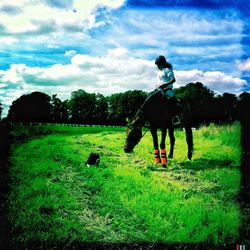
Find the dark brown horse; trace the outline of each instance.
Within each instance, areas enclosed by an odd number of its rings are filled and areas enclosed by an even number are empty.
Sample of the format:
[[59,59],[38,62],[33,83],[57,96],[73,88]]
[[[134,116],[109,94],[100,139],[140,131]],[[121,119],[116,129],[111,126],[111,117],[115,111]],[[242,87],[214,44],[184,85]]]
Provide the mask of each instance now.
[[[159,94],[155,94],[148,98],[138,111],[135,116],[132,120],[128,125],[126,131],[126,141],[124,147],[124,151],[127,153],[131,153],[136,145],[138,144],[142,137],[142,128],[145,124],[145,122],[149,122],[150,130],[152,135],[154,148],[155,162],[158,163],[162,163],[163,167],[166,167],[167,163],[166,151],[165,146],[165,141],[167,133],[167,128],[169,132],[170,142],[171,146],[170,147],[169,159],[173,157],[175,139],[174,136],[174,129],[172,123],[172,118],[176,113],[172,113],[173,107],[172,100],[163,97]],[[186,140],[188,147],[188,151],[187,156],[190,161],[193,153],[193,138],[191,126],[191,121],[190,108],[188,102],[183,99],[182,98],[179,102],[178,114],[180,118],[182,126],[185,128],[186,136]],[[161,133],[160,152],[159,147],[157,133],[157,129],[161,129]]]

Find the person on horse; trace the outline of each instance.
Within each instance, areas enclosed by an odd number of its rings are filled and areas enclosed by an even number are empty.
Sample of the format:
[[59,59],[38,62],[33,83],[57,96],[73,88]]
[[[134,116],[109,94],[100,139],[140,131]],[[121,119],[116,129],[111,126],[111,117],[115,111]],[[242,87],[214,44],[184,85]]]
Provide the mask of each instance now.
[[160,99],[165,101],[166,105],[169,105],[169,109],[170,115],[172,118],[172,125],[176,125],[180,124],[180,120],[178,116],[177,115],[177,105],[178,105],[176,97],[174,96],[173,87],[173,83],[176,81],[175,78],[172,65],[166,61],[165,57],[161,55],[155,59],[155,63],[159,69],[157,87],[154,91],[152,91],[138,110],[132,123],[132,125],[137,123],[139,118],[144,111],[147,105],[151,105],[149,104],[156,98],[160,98]]
[[159,92],[162,94],[163,98],[167,98],[169,100],[169,104],[171,108],[172,112],[173,119],[172,120],[173,125],[176,125],[180,123],[179,117],[176,115],[177,111],[177,100],[175,96],[174,97],[173,87],[173,83],[176,81],[175,78],[172,65],[166,61],[165,57],[161,55],[155,59],[155,63],[157,66],[159,70],[158,77],[157,87],[155,91],[156,93]]
[[[150,131],[153,137],[154,147],[154,151],[155,163],[157,164],[161,162],[164,168],[167,166],[167,154],[165,146],[166,131],[168,128],[174,138],[172,125],[180,125],[180,120],[177,114],[178,109],[180,112],[180,108],[178,108],[178,102],[174,94],[173,89],[173,84],[176,80],[174,74],[172,65],[166,61],[165,57],[161,55],[156,58],[155,63],[159,70],[158,77],[158,81],[157,88],[149,94],[145,101],[139,108],[131,122],[128,123],[127,138],[126,143],[124,148],[125,152],[130,152],[133,147],[137,144],[141,137],[141,129],[145,122],[149,122]],[[193,145],[192,134],[191,126],[190,128],[187,123],[185,126],[188,146],[189,147],[188,156],[190,160],[192,156]],[[162,141],[159,148],[157,136],[157,131],[158,127],[162,129]],[[129,135],[136,138],[133,142],[131,147],[129,147]],[[169,158],[173,158],[173,146],[170,150]],[[174,145],[173,137],[172,144]]]

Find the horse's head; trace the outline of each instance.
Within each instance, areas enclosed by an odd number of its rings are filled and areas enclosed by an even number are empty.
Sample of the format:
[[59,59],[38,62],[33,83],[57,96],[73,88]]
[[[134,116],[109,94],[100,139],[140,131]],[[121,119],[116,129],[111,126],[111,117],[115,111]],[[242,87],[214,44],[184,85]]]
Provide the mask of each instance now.
[[142,132],[140,127],[133,125],[129,124],[126,129],[126,140],[124,145],[124,149],[125,153],[131,153],[136,145],[137,145],[142,137]]

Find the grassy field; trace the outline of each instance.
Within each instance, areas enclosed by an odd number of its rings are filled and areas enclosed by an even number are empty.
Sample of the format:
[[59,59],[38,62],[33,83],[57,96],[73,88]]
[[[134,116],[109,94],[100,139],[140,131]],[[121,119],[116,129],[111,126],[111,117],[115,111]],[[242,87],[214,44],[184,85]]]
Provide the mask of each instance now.
[[[237,242],[240,223],[240,208],[235,199],[239,191],[240,185],[240,125],[236,123],[230,126],[219,126],[211,125],[194,131],[195,153],[192,161],[186,161],[187,149],[184,132],[176,130],[176,143],[174,159],[169,162],[168,169],[164,170],[159,166],[154,166],[152,142],[150,132],[145,135],[132,154],[124,154],[123,149],[125,134],[124,129],[98,128],[38,127],[12,127],[12,137],[19,139],[12,145],[11,156],[11,191],[9,199],[10,212],[9,216],[12,226],[14,239],[17,245],[28,246],[34,242],[38,242],[42,245],[52,242],[62,242],[66,245],[76,242],[113,243],[127,243],[131,244],[142,242],[153,244],[161,242],[166,244],[179,243],[199,243],[217,246]],[[100,153],[101,159],[99,167],[87,167],[85,163],[91,151]]]

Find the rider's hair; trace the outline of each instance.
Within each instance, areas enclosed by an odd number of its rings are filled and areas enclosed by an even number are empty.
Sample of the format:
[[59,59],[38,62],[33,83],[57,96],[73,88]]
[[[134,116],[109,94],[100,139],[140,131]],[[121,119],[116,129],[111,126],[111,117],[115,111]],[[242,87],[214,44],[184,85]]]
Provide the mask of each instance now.
[[157,65],[161,65],[165,68],[168,68],[173,69],[172,65],[166,61],[165,57],[161,55],[159,56],[155,59],[155,64]]

